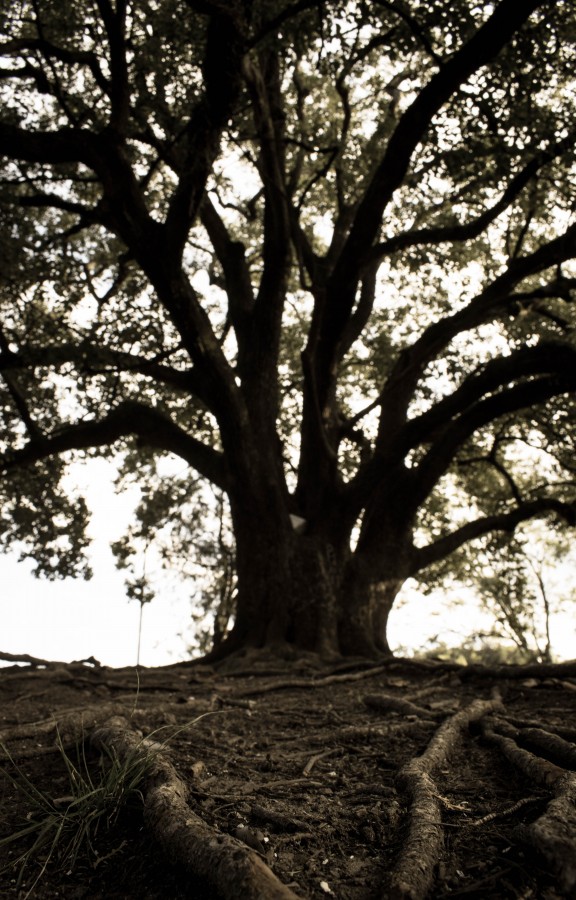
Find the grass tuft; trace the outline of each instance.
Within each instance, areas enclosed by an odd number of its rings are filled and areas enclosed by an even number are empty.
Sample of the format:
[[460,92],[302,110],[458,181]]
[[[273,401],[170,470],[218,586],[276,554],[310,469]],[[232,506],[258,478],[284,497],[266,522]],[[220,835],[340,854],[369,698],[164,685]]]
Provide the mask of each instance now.
[[107,748],[103,753],[96,774],[92,774],[86,757],[84,744],[78,744],[76,752],[76,762],[67,752],[58,734],[58,748],[66,770],[68,792],[66,796],[54,798],[34,785],[3,745],[0,746],[13,771],[6,769],[5,774],[25,799],[30,810],[21,826],[11,834],[0,839],[0,850],[18,842],[26,841],[27,847],[0,871],[18,870],[16,889],[21,889],[25,875],[32,863],[39,864],[40,870],[23,896],[23,900],[29,898],[51,862],[55,863],[62,872],[71,873],[80,857],[87,858],[95,867],[99,860],[96,842],[98,834],[111,828],[117,821],[122,810],[135,803],[142,806],[141,785],[153,763],[154,753],[138,748],[124,760],[120,760],[113,750]]

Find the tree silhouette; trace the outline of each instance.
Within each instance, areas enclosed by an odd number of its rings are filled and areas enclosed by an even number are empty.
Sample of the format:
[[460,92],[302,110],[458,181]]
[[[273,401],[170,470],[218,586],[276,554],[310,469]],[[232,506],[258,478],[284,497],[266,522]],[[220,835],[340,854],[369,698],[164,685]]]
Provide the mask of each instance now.
[[[200,481],[227,496],[235,539],[237,587],[234,625],[216,652],[286,642],[326,654],[387,652],[387,617],[401,584],[471,543],[539,516],[556,526],[575,524],[573,425],[576,359],[573,335],[576,240],[574,216],[574,10],[561,0],[485,3],[358,2],[199,0],[80,1],[65,10],[53,0],[34,0],[6,7],[1,15],[1,238],[0,349],[4,542],[26,541],[47,573],[68,573],[81,566],[86,509],[57,486],[70,454],[125,450],[128,469],[156,486],[140,509],[150,534],[169,517],[192,536]],[[187,472],[175,479],[157,474],[157,460],[168,453],[183,459]]]

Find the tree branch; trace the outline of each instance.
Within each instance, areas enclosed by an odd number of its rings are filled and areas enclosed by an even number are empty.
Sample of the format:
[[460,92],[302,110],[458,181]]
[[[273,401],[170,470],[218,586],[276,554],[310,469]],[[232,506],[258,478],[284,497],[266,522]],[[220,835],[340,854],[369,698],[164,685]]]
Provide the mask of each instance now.
[[80,372],[99,374],[106,371],[123,372],[132,372],[153,378],[157,382],[187,393],[192,391],[200,400],[205,401],[202,382],[193,369],[181,370],[162,364],[161,360],[168,358],[178,347],[149,358],[144,357],[106,347],[93,345],[83,340],[78,343],[66,343],[58,345],[36,346],[27,347],[17,353],[7,350],[0,346],[0,372],[5,373],[15,370],[24,370],[38,366],[58,368],[69,363],[74,363]]
[[45,59],[53,58],[68,65],[76,65],[85,66],[89,68],[97,85],[106,95],[110,95],[110,84],[101,69],[97,57],[91,52],[63,48],[53,44],[49,40],[38,38],[21,38],[11,40],[0,44],[0,55],[15,55],[27,50],[39,52]]
[[286,8],[267,21],[263,22],[253,37],[251,37],[248,46],[252,48],[256,47],[269,35],[277,32],[284,22],[288,21],[296,16],[300,13],[314,8],[318,9],[321,5],[321,0],[299,0],[293,4],[286,6]]
[[[10,376],[9,372],[0,365],[0,369],[8,391],[19,415],[29,434],[32,439],[36,439],[41,437],[41,431],[29,410],[28,405],[23,395],[14,379]],[[3,357],[9,358],[13,356],[2,326],[0,326],[0,364]]]
[[[397,189],[402,183],[417,145],[421,142],[434,116],[466,80],[499,53],[529,17],[545,0],[528,0],[520,6],[513,0],[501,0],[490,17],[466,43],[462,45],[424,87],[399,120],[365,193],[357,208],[350,231],[334,267],[327,280],[322,304],[316,303],[307,351],[318,396],[318,405],[322,410],[331,403],[338,362],[341,358],[342,338],[355,305],[358,281],[364,260],[381,227],[383,212]],[[420,367],[413,380],[407,379],[401,388],[393,387],[399,396],[390,399],[400,419],[422,369]],[[526,276],[518,259],[512,268],[517,279],[497,279],[493,287],[501,301],[505,281],[508,293],[514,283]],[[405,380],[407,354],[400,359],[393,373]],[[447,325],[459,326],[465,316],[448,318]],[[381,436],[395,432],[383,423]],[[438,332],[444,334],[445,323],[441,321]],[[471,306],[470,312],[478,316],[477,306]],[[424,334],[436,337],[433,327]],[[424,349],[424,343],[416,342],[417,350]]]
[[365,254],[363,265],[367,265],[393,253],[410,247],[428,244],[437,244],[445,242],[462,242],[477,237],[504,211],[511,205],[525,187],[544,166],[574,146],[574,134],[568,138],[555,144],[548,149],[537,154],[513,177],[497,202],[477,217],[468,222],[451,226],[423,228],[401,233],[375,246]]
[[167,247],[174,259],[180,259],[190,227],[198,212],[204,193],[207,180],[220,147],[221,135],[228,122],[241,87],[241,74],[245,40],[239,29],[233,4],[229,9],[222,4],[207,4],[211,7],[206,42],[206,48],[202,68],[205,92],[192,111],[189,122],[181,139],[184,149],[182,153],[178,183],[171,197],[166,217]]
[[538,7],[544,4],[547,0],[528,0],[520,5],[514,0],[501,0],[490,17],[466,43],[462,45],[430,80],[400,119],[359,207],[348,238],[332,277],[333,285],[346,284],[352,292],[358,276],[359,262],[378,234],[384,210],[406,174],[414,151],[426,132],[434,116],[461,85],[475,72],[496,56]]
[[430,410],[411,420],[404,429],[403,437],[407,443],[403,447],[407,450],[436,439],[441,430],[456,416],[462,416],[483,398],[520,379],[550,373],[569,377],[576,369],[576,350],[569,345],[550,341],[541,343],[534,347],[524,347],[504,357],[495,358],[486,363],[482,370],[467,376],[459,387],[451,394],[438,402]]
[[[382,413],[379,432],[378,445],[380,452],[384,452],[385,446],[396,439],[398,429],[405,427],[405,414],[417,384],[426,366],[446,348],[456,335],[493,320],[514,308],[526,295],[512,293],[515,286],[524,279],[537,274],[576,256],[576,223],[567,229],[565,233],[545,244],[531,254],[513,260],[508,268],[466,306],[451,316],[447,316],[429,326],[412,345],[400,354],[382,391]],[[550,291],[558,290],[558,295],[566,291],[566,280],[561,276],[550,283]],[[391,423],[387,418],[389,408],[394,410],[395,423]]]
[[552,498],[543,497],[533,501],[523,503],[511,511],[479,518],[438,539],[427,546],[414,548],[412,575],[431,564],[445,558],[464,544],[495,531],[513,532],[519,523],[540,516],[546,516],[553,512],[573,528],[576,524],[576,504],[571,504]]
[[124,0],[120,0],[116,5],[116,11],[108,0],[95,0],[106,31],[110,52],[110,65],[111,79],[108,94],[111,104],[111,113],[109,125],[112,130],[121,135],[125,132],[130,113],[130,92],[126,54],[125,33],[125,21],[126,9]]
[[86,222],[97,221],[97,208],[89,208],[80,203],[68,200],[54,193],[44,192],[37,192],[32,194],[22,194],[20,195],[5,193],[3,198],[9,202],[22,207],[47,208],[62,210],[80,216],[82,220]]
[[94,161],[94,145],[91,134],[83,129],[75,128],[64,128],[57,131],[47,132],[31,131],[0,121],[0,155],[7,158],[49,164],[56,164],[74,162],[82,162],[91,167]]
[[504,415],[544,403],[553,397],[576,391],[576,366],[570,371],[535,378],[488,397],[475,404],[449,425],[435,442],[418,466],[411,472],[413,479],[413,491],[409,501],[417,507],[423,502],[449,467],[459,447],[476,431]]
[[235,328],[241,328],[244,317],[252,312],[254,304],[253,293],[249,270],[245,255],[245,247],[243,243],[232,239],[222,218],[208,195],[205,195],[201,209],[201,221],[206,230],[224,274],[225,286],[228,299],[231,318]]
[[401,19],[405,22],[411,32],[430,57],[439,67],[443,65],[443,60],[436,52],[427,36],[415,18],[405,7],[405,3],[395,2],[389,2],[389,0],[375,0],[375,5],[380,6],[392,11]]
[[264,190],[264,211],[262,256],[263,270],[254,308],[253,331],[249,347],[244,343],[239,349],[239,364],[242,379],[248,376],[258,395],[262,395],[264,388],[269,387],[267,402],[270,406],[270,414],[275,417],[277,398],[272,396],[272,386],[277,383],[277,366],[283,311],[291,252],[291,222],[285,166],[281,78],[279,59],[275,53],[263,50],[257,60],[245,60],[244,73],[251,98],[259,148],[259,168]]
[[72,450],[79,450],[111,445],[124,438],[135,436],[146,446],[173,453],[183,459],[214,484],[223,490],[227,490],[227,477],[222,454],[189,435],[162,412],[135,401],[127,401],[120,404],[101,420],[97,420],[72,424],[49,436],[31,440],[24,448],[7,453],[0,461],[0,472],[31,463]]

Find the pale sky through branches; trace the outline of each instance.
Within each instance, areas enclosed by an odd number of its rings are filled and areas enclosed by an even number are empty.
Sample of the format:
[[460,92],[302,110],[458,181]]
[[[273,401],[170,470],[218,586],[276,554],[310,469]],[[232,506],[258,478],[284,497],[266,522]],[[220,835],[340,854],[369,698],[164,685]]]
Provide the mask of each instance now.
[[[115,568],[110,541],[118,538],[129,521],[137,498],[137,491],[116,494],[113,485],[116,470],[111,462],[92,460],[86,465],[75,465],[75,478],[85,492],[93,514],[91,528],[91,554],[94,576],[90,581],[71,580],[49,582],[32,576],[32,562],[18,560],[16,554],[7,554],[0,559],[0,582],[3,586],[0,610],[0,652],[25,653],[44,659],[69,661],[93,656],[105,665],[128,666],[136,664],[139,612],[139,603],[127,600],[123,574]],[[454,606],[457,593],[447,594],[443,603],[441,590],[428,598],[419,597],[417,586],[407,585],[403,594],[404,600],[393,612],[390,625],[392,649],[416,650],[433,638],[439,643],[457,646],[460,638],[475,628],[490,629],[490,618],[481,612],[473,597]],[[194,625],[191,619],[193,585],[165,578],[161,589],[153,601],[144,607],[141,654],[141,665],[162,666],[190,657],[189,647],[194,641]],[[557,660],[575,657],[576,619],[569,611],[552,618],[552,640]]]

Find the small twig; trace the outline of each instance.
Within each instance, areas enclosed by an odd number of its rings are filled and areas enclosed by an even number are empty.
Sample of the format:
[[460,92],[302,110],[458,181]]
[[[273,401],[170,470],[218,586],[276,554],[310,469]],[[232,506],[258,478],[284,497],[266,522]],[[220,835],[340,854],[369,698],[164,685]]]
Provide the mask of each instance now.
[[332,748],[334,749],[327,750],[321,753],[315,755],[311,757],[306,765],[303,770],[303,775],[308,776],[318,761],[324,758],[332,755],[338,752],[337,748]]
[[542,797],[535,796],[531,796],[522,799],[511,806],[488,814],[480,818],[468,823],[469,826],[476,827],[486,824],[497,819],[509,817],[525,806],[542,800]]

